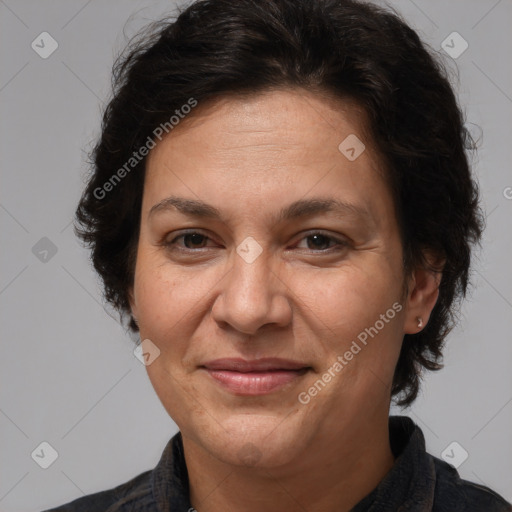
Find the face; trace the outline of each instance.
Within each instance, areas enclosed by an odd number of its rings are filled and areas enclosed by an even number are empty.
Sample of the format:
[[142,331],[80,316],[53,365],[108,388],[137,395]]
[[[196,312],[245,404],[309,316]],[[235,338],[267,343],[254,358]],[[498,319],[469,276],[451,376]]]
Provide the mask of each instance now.
[[139,324],[141,339],[161,352],[146,368],[156,393],[186,439],[228,464],[240,464],[242,458],[253,458],[266,468],[289,464],[301,457],[311,446],[333,446],[341,434],[364,428],[369,418],[388,413],[391,381],[406,327],[407,297],[403,300],[402,248],[392,199],[378,157],[364,133],[364,112],[353,103],[332,100],[303,91],[282,89],[243,99],[227,98],[197,109],[149,152],[144,190],[134,284],[131,294],[132,311]]

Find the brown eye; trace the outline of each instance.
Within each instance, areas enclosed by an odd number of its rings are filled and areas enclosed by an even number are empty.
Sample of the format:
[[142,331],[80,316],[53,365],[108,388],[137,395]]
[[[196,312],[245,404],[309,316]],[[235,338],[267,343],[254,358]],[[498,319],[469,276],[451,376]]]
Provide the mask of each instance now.
[[207,243],[210,238],[204,234],[196,231],[189,232],[183,233],[182,234],[169,241],[163,241],[161,244],[170,250],[177,249],[175,250],[192,251],[199,249],[207,248]]
[[348,245],[345,241],[320,232],[315,232],[309,234],[301,239],[301,243],[305,239],[307,247],[301,247],[309,250],[316,251],[325,252],[334,247],[342,248]]
[[315,234],[313,235],[309,235],[309,236],[305,238],[313,243],[307,245],[309,245],[308,249],[309,248],[314,249],[325,249],[329,247],[322,247],[327,245],[328,246],[330,241],[332,241],[332,238],[319,234]]
[[190,234],[181,235],[183,236],[177,238],[183,238],[183,241],[186,247],[186,248],[193,249],[198,247],[194,247],[198,245],[202,246],[202,245],[207,239],[207,237],[199,233],[188,233]]

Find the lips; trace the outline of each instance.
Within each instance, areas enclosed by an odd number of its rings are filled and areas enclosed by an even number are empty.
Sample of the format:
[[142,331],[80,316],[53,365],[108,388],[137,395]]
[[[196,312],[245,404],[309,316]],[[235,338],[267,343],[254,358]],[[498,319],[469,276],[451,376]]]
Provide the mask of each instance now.
[[286,385],[297,381],[312,368],[302,363],[286,359],[270,358],[249,361],[239,358],[225,358],[207,362],[201,367],[219,384],[225,389],[237,395],[246,395],[251,396],[268,394],[282,388]]
[[223,359],[218,359],[205,363],[203,366],[211,370],[219,370],[234,371],[243,373],[252,372],[263,372],[279,370],[299,370],[308,366],[305,364],[284,359],[274,358],[267,358],[251,361],[240,358],[225,358]]

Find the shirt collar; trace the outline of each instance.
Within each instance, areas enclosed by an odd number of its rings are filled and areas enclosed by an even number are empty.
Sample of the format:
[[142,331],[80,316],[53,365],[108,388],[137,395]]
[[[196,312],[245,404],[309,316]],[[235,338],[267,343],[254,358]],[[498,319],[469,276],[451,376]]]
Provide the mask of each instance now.
[[395,462],[392,468],[374,490],[364,498],[350,512],[377,512],[391,510],[406,510],[412,512],[419,512],[432,509],[433,504],[436,479],[436,473],[433,460],[426,452],[424,435],[421,430],[410,418],[403,416],[390,416],[389,421],[390,445],[395,458]]
[[158,512],[167,512],[170,510],[187,510],[191,507],[189,499],[189,485],[188,474],[185,461],[181,432],[179,432],[170,439],[166,446],[158,464],[153,471],[151,485]]

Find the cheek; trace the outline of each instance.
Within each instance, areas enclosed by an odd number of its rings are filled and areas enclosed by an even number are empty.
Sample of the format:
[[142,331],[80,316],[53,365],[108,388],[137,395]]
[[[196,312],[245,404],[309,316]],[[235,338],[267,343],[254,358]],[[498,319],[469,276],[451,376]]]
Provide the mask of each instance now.
[[338,329],[352,331],[362,329],[374,323],[399,297],[399,281],[392,277],[391,269],[374,266],[369,264],[354,265],[341,267],[328,271],[324,269],[315,275],[304,275],[296,278],[294,286],[295,293],[307,307],[313,316],[318,318],[327,327],[331,328],[335,333]]
[[192,310],[201,295],[201,290],[194,286],[194,281],[190,279],[190,274],[180,273],[168,263],[159,258],[141,255],[137,262],[134,292],[139,314],[139,324],[141,328],[162,330],[169,329],[188,313]]
[[352,397],[374,392],[369,389],[378,386],[375,391],[380,399],[381,395],[381,383],[387,383],[391,381],[401,345],[401,313],[403,308],[399,301],[401,281],[394,272],[380,261],[378,265],[370,265],[368,260],[368,265],[340,268],[308,280],[308,286],[301,284],[299,293],[304,303],[308,305],[308,315],[319,347],[323,353],[323,371],[335,364],[339,355],[343,358],[343,368],[325,396],[346,393]]
[[222,266],[208,268],[180,268],[166,261],[160,254],[158,258],[149,256],[139,258],[134,289],[138,312],[138,321],[141,339],[149,338],[160,348],[163,357],[159,360],[174,360],[173,366],[182,366],[187,359],[188,352],[194,349],[194,344],[190,342],[207,315],[212,303],[208,294],[222,278]]
[[[161,351],[167,352],[170,346],[167,340],[174,339],[173,349],[178,349],[179,343],[174,334],[175,329],[184,329],[180,319],[184,318],[190,308],[190,301],[187,297],[187,289],[179,279],[165,271],[165,265],[156,266],[142,258],[137,263],[134,291],[138,315],[138,322],[141,339],[149,339],[158,346]],[[149,366],[147,372],[151,375]]]

